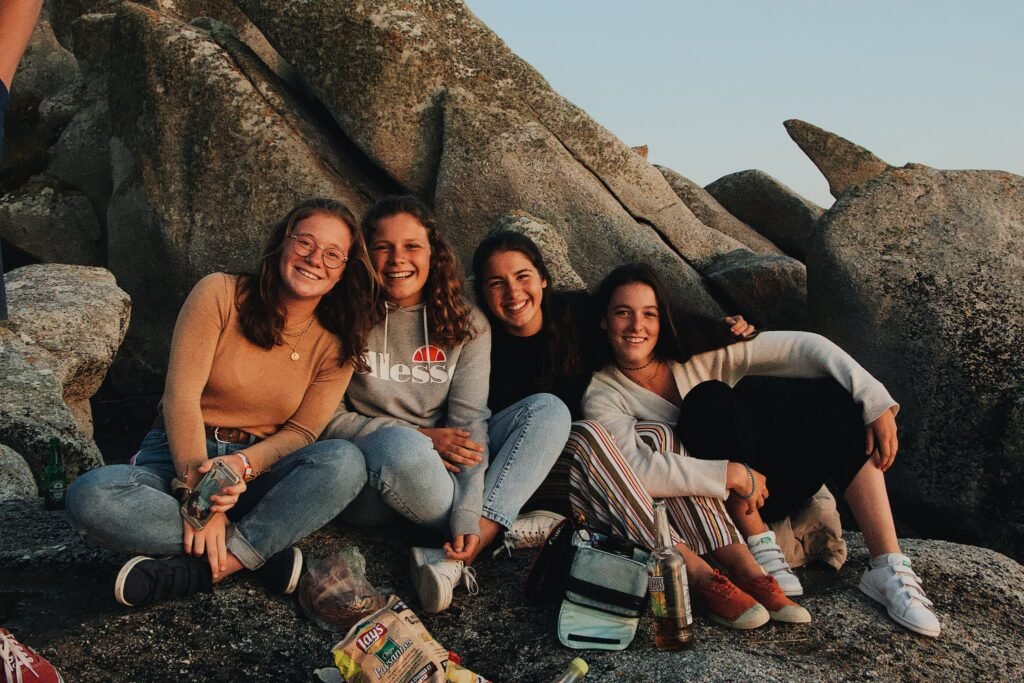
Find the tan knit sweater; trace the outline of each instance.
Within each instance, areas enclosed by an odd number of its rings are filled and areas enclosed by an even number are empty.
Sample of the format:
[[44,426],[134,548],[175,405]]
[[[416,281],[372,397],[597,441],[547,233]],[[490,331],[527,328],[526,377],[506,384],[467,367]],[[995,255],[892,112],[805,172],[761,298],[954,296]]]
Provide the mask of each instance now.
[[[195,467],[207,459],[204,426],[240,428],[264,439],[244,450],[257,474],[266,470],[280,458],[314,442],[339,403],[353,372],[350,363],[341,368],[338,363],[340,350],[337,338],[313,321],[301,340],[296,336],[286,337],[301,355],[297,362],[290,359],[292,348],[283,344],[267,350],[254,345],[242,335],[235,299],[238,277],[216,272],[198,282],[179,312],[173,335],[167,379],[161,405],[173,458],[180,480],[196,483]],[[303,323],[285,328],[285,333],[298,335],[307,325]]]

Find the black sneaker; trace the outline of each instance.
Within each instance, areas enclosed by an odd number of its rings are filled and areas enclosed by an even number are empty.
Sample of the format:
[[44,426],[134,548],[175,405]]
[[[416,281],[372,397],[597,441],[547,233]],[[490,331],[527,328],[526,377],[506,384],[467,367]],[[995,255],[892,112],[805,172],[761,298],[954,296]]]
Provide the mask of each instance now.
[[298,547],[292,546],[273,555],[255,572],[268,593],[288,595],[294,593],[297,588],[303,565],[303,556],[301,551]]
[[116,578],[114,592],[116,601],[128,607],[136,607],[151,604],[168,598],[188,596],[198,592],[212,592],[212,576],[208,561],[204,558],[180,556],[163,559],[154,559],[144,556],[136,556],[123,565]]

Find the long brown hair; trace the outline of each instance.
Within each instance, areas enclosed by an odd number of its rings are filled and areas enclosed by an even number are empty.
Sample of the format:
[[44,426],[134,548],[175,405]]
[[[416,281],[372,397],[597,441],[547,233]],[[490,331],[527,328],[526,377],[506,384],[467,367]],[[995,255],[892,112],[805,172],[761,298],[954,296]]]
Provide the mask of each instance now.
[[531,263],[548,285],[541,297],[542,328],[545,334],[545,349],[540,386],[551,386],[555,377],[567,377],[590,370],[584,366],[581,340],[573,320],[572,312],[566,310],[566,302],[562,300],[565,295],[555,291],[555,284],[537,245],[527,236],[511,230],[505,230],[488,235],[478,246],[473,257],[474,284],[477,302],[487,316],[493,329],[502,325],[486,303],[484,273],[488,260],[495,254],[513,251],[520,253]]
[[[473,329],[471,308],[463,296],[463,282],[460,269],[454,252],[438,231],[433,213],[425,203],[411,195],[383,197],[374,204],[363,219],[362,225],[367,243],[372,244],[378,227],[381,220],[404,213],[413,216],[425,229],[431,251],[428,276],[424,285],[424,292],[429,330],[431,337],[447,348],[455,347],[474,337],[477,331]],[[375,320],[379,321],[383,315],[385,303],[382,296],[381,301],[375,312]]]
[[[660,332],[654,351],[656,357],[663,360],[674,360],[684,363],[694,355],[747,340],[737,338],[730,333],[728,326],[717,320],[697,316],[674,314],[669,308],[666,290],[661,280],[653,268],[644,263],[633,263],[617,267],[601,281],[595,294],[596,313],[602,318],[607,315],[607,310],[613,294],[619,287],[631,284],[646,284],[654,291],[660,322]],[[599,335],[598,353],[603,364],[614,363],[613,349],[606,335]]]
[[348,227],[352,238],[347,264],[339,282],[319,301],[314,313],[320,325],[340,339],[342,365],[351,359],[359,370],[366,370],[363,356],[369,331],[373,324],[372,303],[376,295],[376,283],[362,234],[352,213],[341,203],[330,199],[316,198],[301,202],[273,227],[263,249],[257,273],[243,274],[240,278],[236,298],[240,324],[246,339],[266,350],[283,343],[282,332],[286,318],[283,300],[283,282],[279,265],[280,251],[286,247],[285,241],[299,222],[311,216],[322,215],[339,219]]

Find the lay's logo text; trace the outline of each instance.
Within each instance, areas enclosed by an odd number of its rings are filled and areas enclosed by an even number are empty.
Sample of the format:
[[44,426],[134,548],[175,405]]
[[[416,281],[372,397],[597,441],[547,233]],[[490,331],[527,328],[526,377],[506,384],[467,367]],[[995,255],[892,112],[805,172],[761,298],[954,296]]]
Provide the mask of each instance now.
[[387,629],[382,623],[375,623],[370,626],[368,630],[357,637],[355,642],[360,651],[367,653],[374,644],[387,636]]

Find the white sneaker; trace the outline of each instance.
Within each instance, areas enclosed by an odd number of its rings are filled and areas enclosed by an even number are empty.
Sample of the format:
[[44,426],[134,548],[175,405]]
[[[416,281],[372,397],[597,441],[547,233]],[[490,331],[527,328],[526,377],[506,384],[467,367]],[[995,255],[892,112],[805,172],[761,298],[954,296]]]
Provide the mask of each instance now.
[[804,591],[802,585],[790,566],[777,542],[774,532],[769,531],[748,537],[746,542],[757,563],[770,575],[774,577],[785,595],[789,597],[802,596]]
[[885,606],[890,617],[895,621],[913,632],[936,638],[940,632],[940,622],[930,609],[933,604],[925,595],[919,578],[912,569],[910,558],[900,553],[890,553],[872,559],[859,584],[859,589],[866,595]]
[[479,593],[475,570],[470,567],[465,567],[462,561],[448,559],[443,548],[429,548],[413,547],[411,553],[410,568],[413,582],[423,610],[428,613],[438,613],[450,607],[454,588],[464,582],[471,596]]
[[536,510],[518,516],[511,526],[505,533],[503,542],[493,552],[492,556],[496,557],[503,552],[507,552],[510,556],[514,550],[541,548],[552,530],[565,519],[564,515],[545,510]]

